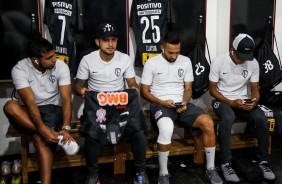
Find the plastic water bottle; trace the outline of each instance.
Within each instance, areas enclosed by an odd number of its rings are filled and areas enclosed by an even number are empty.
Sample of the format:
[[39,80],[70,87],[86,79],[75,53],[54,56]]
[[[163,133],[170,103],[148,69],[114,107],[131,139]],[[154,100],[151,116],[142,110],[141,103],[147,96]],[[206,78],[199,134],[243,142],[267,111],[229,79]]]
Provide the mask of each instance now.
[[143,179],[142,175],[138,175],[137,178],[138,184],[142,184],[143,183]]

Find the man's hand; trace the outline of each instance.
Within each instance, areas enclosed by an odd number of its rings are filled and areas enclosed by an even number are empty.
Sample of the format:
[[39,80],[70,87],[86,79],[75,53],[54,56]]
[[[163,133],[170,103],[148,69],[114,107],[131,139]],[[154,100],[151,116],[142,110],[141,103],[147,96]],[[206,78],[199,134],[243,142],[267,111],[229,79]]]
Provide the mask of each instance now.
[[71,141],[76,141],[74,139],[69,132],[70,131],[65,130],[61,130],[59,133],[59,135],[62,135],[63,136],[62,143],[65,144],[70,142]]
[[242,105],[244,104],[244,100],[242,99],[237,99],[235,100],[231,100],[230,102],[230,106],[233,107],[240,109],[242,109]]
[[254,108],[256,107],[257,103],[256,102],[256,98],[253,98],[251,102],[248,102],[244,101],[242,107],[242,109],[249,111],[250,111]]
[[58,139],[59,133],[54,131],[44,124],[42,125],[38,128],[38,130],[39,134],[43,137],[44,137],[45,140],[50,143],[57,143],[58,141]]
[[162,101],[160,105],[161,105],[168,108],[176,108],[175,103],[174,105],[174,101],[169,99],[169,100]]
[[87,88],[84,87],[80,89],[80,95],[83,97],[85,97],[86,92],[91,91]]
[[187,105],[181,105],[180,107],[179,105],[176,109],[177,112],[180,113],[187,111]]

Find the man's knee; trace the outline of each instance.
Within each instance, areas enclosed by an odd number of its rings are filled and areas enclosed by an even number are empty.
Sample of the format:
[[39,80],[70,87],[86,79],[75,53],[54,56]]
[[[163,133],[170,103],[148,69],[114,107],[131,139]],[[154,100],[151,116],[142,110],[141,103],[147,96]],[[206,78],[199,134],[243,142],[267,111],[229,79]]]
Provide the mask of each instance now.
[[171,143],[171,139],[174,127],[174,124],[172,120],[170,119],[172,118],[164,117],[160,119],[159,119],[157,123],[158,128],[159,130],[159,134],[157,142],[161,144],[169,144]]
[[13,111],[15,106],[18,105],[18,102],[13,100],[8,100],[10,101],[7,101],[3,107],[3,110],[6,115],[10,115],[12,111]]
[[211,117],[210,116],[206,114],[203,114],[199,116],[196,120],[194,124],[194,127],[200,128],[203,132],[209,132],[213,133],[214,131],[214,123]]

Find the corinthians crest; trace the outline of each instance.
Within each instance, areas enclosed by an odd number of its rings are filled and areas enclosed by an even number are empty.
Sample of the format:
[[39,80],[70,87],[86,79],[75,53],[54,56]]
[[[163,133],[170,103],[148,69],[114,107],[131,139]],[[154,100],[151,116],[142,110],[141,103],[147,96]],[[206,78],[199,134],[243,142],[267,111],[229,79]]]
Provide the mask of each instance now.
[[96,121],[100,123],[103,123],[101,122],[106,121],[106,117],[105,119],[106,114],[106,110],[101,108],[100,109],[96,111],[96,115],[97,117]]

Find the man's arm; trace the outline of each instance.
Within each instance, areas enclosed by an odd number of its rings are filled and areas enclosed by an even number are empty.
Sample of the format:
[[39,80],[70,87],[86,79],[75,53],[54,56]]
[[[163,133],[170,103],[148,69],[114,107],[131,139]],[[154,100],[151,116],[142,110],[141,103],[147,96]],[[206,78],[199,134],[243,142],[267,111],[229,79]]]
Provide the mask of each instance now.
[[85,93],[90,90],[86,87],[87,85],[87,80],[84,80],[76,78],[74,82],[73,90],[75,94],[78,94],[76,95],[84,97]]
[[133,78],[126,78],[126,81],[129,88],[133,88],[137,90],[138,92],[139,90],[139,86],[136,82],[135,77],[131,77]]
[[176,106],[174,105],[174,101],[172,100],[166,100],[164,101],[158,98],[151,94],[150,89],[150,85],[141,84],[141,94],[143,98],[153,103],[155,103],[159,104],[168,108],[175,108]]
[[46,141],[55,143],[58,142],[58,133],[56,133],[47,126],[44,123],[41,117],[39,109],[35,101],[32,89],[30,87],[26,87],[18,90],[17,91],[25,106],[29,115],[29,116],[36,127],[39,134],[41,134],[46,140]]
[[209,91],[211,95],[212,96],[216,99],[225,103],[232,107],[241,108],[243,103],[244,103],[244,100],[242,99],[230,100],[223,96],[216,88],[217,88],[217,84],[219,83],[210,81],[209,84]]
[[185,82],[184,85],[184,91],[182,104],[185,105],[190,101],[192,94],[192,82]]
[[257,105],[258,101],[259,103],[260,98],[260,94],[259,90],[260,86],[259,87],[259,82],[251,82],[251,86],[250,84],[251,90],[251,97],[252,101],[255,101]]
[[251,101],[253,102],[249,103],[244,103],[244,105],[242,105],[242,109],[249,111],[250,111],[257,106],[258,102],[260,98],[259,86],[259,82],[251,82],[250,86],[251,90]]
[[[60,95],[62,99],[62,106],[63,122],[63,126],[70,126],[72,113],[71,96],[71,85],[61,85],[63,86],[59,86]],[[66,140],[67,141],[74,140],[71,136],[68,131],[63,129],[63,130],[59,131],[61,132],[59,133],[63,135],[63,142],[64,144]]]

